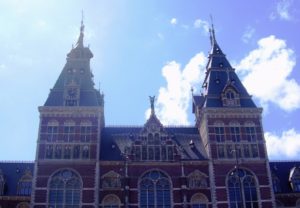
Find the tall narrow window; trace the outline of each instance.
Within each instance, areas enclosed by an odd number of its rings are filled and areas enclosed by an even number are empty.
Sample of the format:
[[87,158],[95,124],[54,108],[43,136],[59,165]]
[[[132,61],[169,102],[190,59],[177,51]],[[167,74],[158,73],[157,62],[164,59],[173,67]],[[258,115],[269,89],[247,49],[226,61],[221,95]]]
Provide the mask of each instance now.
[[231,138],[233,142],[240,142],[240,127],[239,123],[231,123],[230,126],[230,132]]
[[74,140],[75,138],[75,122],[72,121],[68,121],[64,123],[64,132],[63,130],[64,136],[64,141],[65,141],[69,142]]
[[241,207],[258,208],[258,204],[257,185],[256,181],[253,175],[248,171],[241,169],[237,169],[229,173],[227,180],[227,187],[229,196],[230,204],[230,208],[243,208]]
[[223,142],[225,141],[224,128],[224,124],[222,123],[218,123],[214,124],[215,126],[215,137],[217,142]]
[[29,196],[31,195],[32,179],[32,175],[30,170],[26,170],[24,174],[20,179],[18,183],[17,192],[18,195],[25,196]]
[[80,138],[82,142],[89,142],[91,140],[92,128],[91,122],[87,121],[86,122],[82,122],[80,125]]
[[48,194],[49,200],[49,207],[58,208],[62,207],[75,208],[79,208],[81,196],[81,188],[82,186],[80,178],[76,173],[70,170],[61,170],[52,176],[49,182],[49,196]]
[[140,207],[143,208],[170,208],[171,206],[171,185],[169,180],[167,176],[161,172],[159,171],[152,171],[147,173],[142,177],[139,185],[140,189]]
[[54,120],[52,121],[50,121],[47,125],[47,141],[56,141],[58,137],[58,122]]

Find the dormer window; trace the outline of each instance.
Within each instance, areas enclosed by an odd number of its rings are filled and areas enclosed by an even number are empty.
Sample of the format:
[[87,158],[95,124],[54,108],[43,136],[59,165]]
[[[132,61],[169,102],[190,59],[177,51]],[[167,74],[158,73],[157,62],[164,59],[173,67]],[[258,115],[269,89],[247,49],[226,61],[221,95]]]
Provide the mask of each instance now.
[[30,170],[28,169],[27,169],[24,174],[21,178],[18,183],[17,192],[18,195],[25,196],[30,196],[31,194],[32,178],[32,174]]
[[239,94],[231,87],[229,87],[229,88],[225,90],[222,94],[222,98],[223,106],[233,107],[237,107],[240,106],[240,101]]

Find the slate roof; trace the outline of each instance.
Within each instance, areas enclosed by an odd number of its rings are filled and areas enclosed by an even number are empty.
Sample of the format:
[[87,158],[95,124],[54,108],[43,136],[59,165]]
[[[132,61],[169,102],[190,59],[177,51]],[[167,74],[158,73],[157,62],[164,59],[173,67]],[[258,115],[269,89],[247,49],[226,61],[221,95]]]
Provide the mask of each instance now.
[[[143,126],[138,127],[105,127],[102,132],[100,156],[100,160],[113,161],[124,160],[124,154],[127,148],[133,144],[134,140],[134,135],[138,134],[143,130]],[[170,136],[170,137],[178,146],[183,155],[183,160],[206,160],[207,158],[202,141],[199,135],[198,129],[194,127],[165,127],[164,129]],[[190,145],[191,139],[194,143],[194,146]]]
[[270,168],[272,175],[278,178],[280,183],[281,192],[278,193],[285,193],[283,194],[290,193],[294,193],[289,181],[290,174],[293,168],[296,167],[300,168],[300,161],[276,161],[272,162],[269,162]]
[[33,175],[34,163],[32,162],[0,162],[0,170],[1,170],[4,177],[5,182],[4,195],[5,196],[16,196],[17,194],[17,188],[19,179],[23,176],[26,170],[29,169]]
[[[240,97],[240,107],[256,107],[251,97],[235,72],[235,70],[230,64],[225,55],[219,46],[215,38],[214,30],[211,37],[211,42],[212,46],[211,51],[208,58],[208,62],[206,66],[206,76],[203,83],[204,93],[203,97],[204,101],[199,103],[203,104],[203,107],[223,107],[221,96],[225,89],[229,86],[237,91]],[[194,103],[198,105],[199,104],[198,99],[200,98],[194,96]]]
[[83,22],[80,29],[80,35],[76,44],[67,55],[67,61],[53,88],[52,88],[46,101],[44,106],[64,106],[64,95],[66,87],[72,82],[80,89],[78,106],[103,106],[103,96],[98,90],[94,89],[93,75],[90,68],[90,60],[93,56],[92,52],[90,51],[89,47],[85,47],[83,43],[84,31],[83,32],[84,27]]

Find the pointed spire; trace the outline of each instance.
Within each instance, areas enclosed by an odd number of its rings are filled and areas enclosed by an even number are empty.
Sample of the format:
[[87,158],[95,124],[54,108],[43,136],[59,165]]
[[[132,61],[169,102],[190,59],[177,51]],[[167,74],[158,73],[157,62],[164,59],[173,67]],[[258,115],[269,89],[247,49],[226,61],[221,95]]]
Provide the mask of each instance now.
[[212,45],[216,43],[216,41],[215,32],[214,27],[212,15],[210,15],[211,23],[211,28],[209,29],[210,35],[211,46]]
[[83,43],[84,31],[84,27],[83,20],[84,16],[83,13],[83,9],[82,11],[82,16],[80,30],[80,35],[76,44],[76,47],[83,47]]
[[151,108],[151,115],[155,115],[154,103],[155,101],[155,96],[149,96]]

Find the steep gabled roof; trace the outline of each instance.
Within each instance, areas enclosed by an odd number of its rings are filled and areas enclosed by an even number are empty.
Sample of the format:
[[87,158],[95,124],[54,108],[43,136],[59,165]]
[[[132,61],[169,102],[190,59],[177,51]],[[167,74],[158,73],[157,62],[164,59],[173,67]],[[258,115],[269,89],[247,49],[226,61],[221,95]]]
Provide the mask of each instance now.
[[[202,86],[204,89],[204,96],[203,94],[204,102],[201,101],[202,107],[223,107],[222,94],[227,87],[230,86],[234,89],[239,96],[240,102],[239,107],[256,107],[251,97],[245,88],[237,75],[227,59],[225,54],[224,54],[216,40],[214,30],[212,26],[211,33],[211,44],[212,48],[208,57],[208,62],[206,66],[206,75]],[[194,96],[194,103],[198,103],[199,98]]]
[[67,61],[53,88],[52,88],[46,101],[44,106],[65,106],[66,89],[71,87],[75,88],[78,92],[78,102],[76,102],[76,106],[99,106],[103,105],[103,95],[99,91],[94,88],[93,74],[90,68],[90,60],[93,56],[92,52],[90,51],[89,47],[85,47],[83,43],[84,33],[84,27],[83,22],[81,22],[80,33],[78,40],[76,44],[67,55]]

